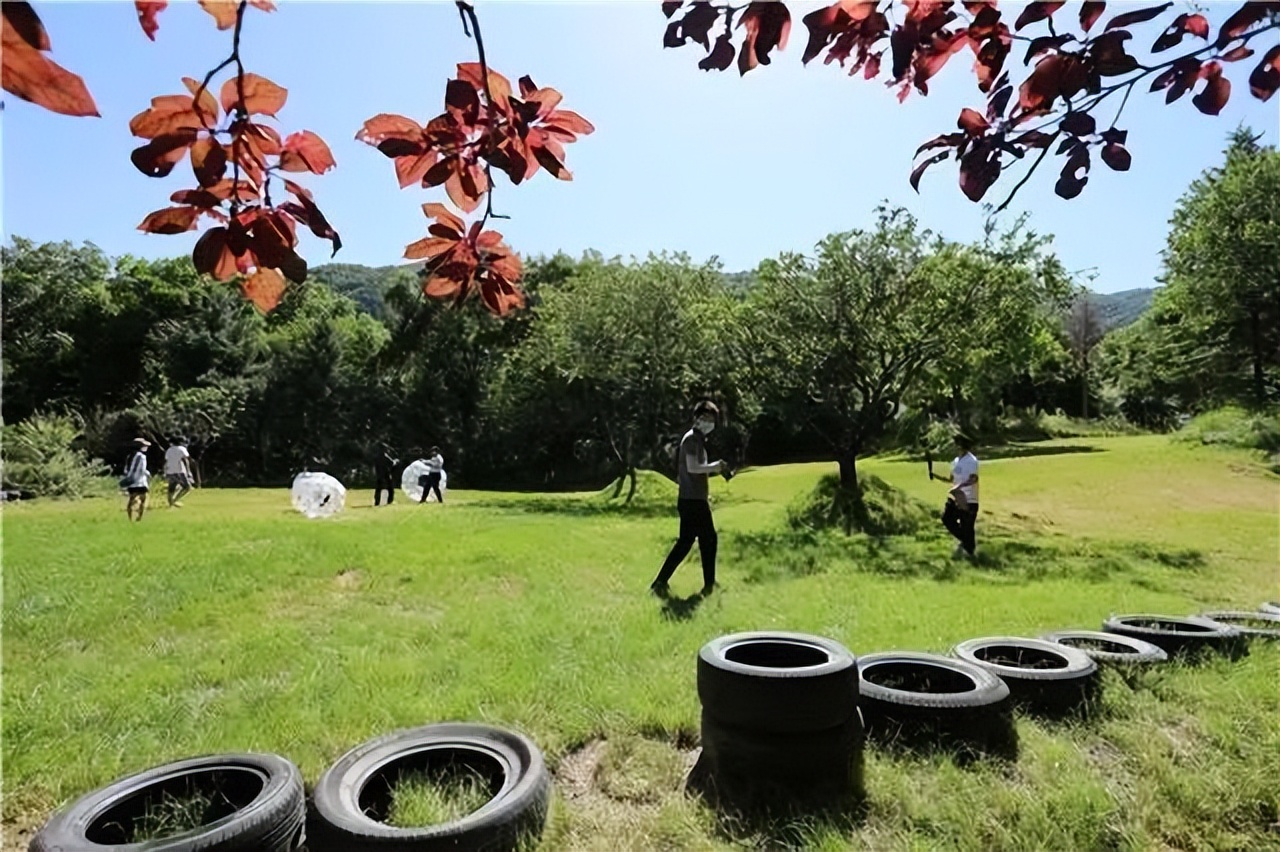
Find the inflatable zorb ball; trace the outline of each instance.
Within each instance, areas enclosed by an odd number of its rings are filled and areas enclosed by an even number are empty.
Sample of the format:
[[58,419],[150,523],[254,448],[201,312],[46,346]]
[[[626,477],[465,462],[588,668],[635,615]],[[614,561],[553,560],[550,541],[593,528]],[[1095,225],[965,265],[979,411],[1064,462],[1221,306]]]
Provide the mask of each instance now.
[[342,510],[345,505],[346,489],[337,479],[328,474],[320,472],[304,472],[296,475],[291,487],[291,498],[293,507],[308,518],[317,518],[330,516]]
[[[430,472],[427,464],[420,459],[407,466],[402,475],[402,490],[410,500],[417,502],[421,500],[424,488],[419,483],[420,478]],[[443,496],[447,491],[447,473],[443,469],[440,473],[440,491]],[[435,495],[431,491],[427,501],[435,501]]]

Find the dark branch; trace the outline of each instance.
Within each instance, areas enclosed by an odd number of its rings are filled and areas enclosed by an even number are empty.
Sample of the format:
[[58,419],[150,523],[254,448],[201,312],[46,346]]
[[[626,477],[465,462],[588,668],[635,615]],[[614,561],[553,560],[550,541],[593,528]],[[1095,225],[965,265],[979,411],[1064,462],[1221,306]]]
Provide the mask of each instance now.
[[[479,22],[474,9],[467,0],[455,0],[463,22],[464,34],[475,39],[477,46],[479,63],[482,71],[486,102],[490,115],[490,121],[493,121],[494,103],[489,84],[489,74]],[[486,209],[481,221],[481,231],[489,218],[506,219],[511,217],[494,213],[492,203],[494,186],[490,163],[485,159],[484,170],[488,187],[486,193]],[[470,28],[466,25],[470,22]]]
[[1053,143],[1061,133],[1061,129],[1053,133],[1053,135],[1049,141],[1042,150],[1040,155],[1018,184],[1013,189],[1003,203],[996,208],[995,213],[998,214],[1007,208],[1017,193],[1027,182],[1039,166],[1048,153]]

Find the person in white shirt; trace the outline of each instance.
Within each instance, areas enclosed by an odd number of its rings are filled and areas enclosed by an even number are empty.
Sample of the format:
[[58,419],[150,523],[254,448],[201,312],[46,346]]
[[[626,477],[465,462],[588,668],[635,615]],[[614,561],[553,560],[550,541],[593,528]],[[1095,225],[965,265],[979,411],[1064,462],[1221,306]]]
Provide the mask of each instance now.
[[185,437],[180,436],[175,438],[173,444],[165,451],[165,474],[168,485],[168,502],[170,507],[182,507],[181,498],[190,492],[195,481],[190,468],[190,454],[186,447],[186,441]]
[[432,446],[430,457],[425,460],[427,467],[427,473],[419,479],[422,487],[422,495],[419,503],[425,503],[429,492],[434,491],[438,502],[443,503],[443,496],[440,489],[441,475],[444,465],[444,461],[437,446]]
[[143,438],[136,438],[133,443],[134,451],[127,463],[124,475],[119,484],[128,492],[128,499],[126,509],[127,517],[132,521],[140,521],[145,511],[147,498],[149,491],[149,475],[146,454],[151,442]]
[[979,461],[972,452],[973,442],[967,435],[959,434],[953,439],[959,451],[952,463],[950,479],[938,474],[932,474],[934,479],[951,483],[948,500],[941,519],[944,526],[960,542],[952,556],[974,558],[976,549],[975,526],[979,503],[978,482]]

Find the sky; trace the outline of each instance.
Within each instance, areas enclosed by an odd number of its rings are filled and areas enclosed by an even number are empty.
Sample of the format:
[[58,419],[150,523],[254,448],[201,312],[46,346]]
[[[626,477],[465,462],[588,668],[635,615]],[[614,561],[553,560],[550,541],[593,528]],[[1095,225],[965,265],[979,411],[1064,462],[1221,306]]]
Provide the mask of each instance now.
[[[563,105],[592,121],[597,131],[566,148],[573,181],[557,181],[544,171],[517,188],[496,172],[495,210],[512,218],[493,225],[525,256],[597,249],[607,256],[642,257],[652,251],[683,251],[699,262],[717,255],[727,272],[750,269],[783,251],[809,252],[825,234],[871,226],[881,200],[908,208],[924,226],[954,241],[980,238],[985,213],[960,193],[954,162],[933,166],[914,193],[907,180],[918,145],[954,128],[962,106],[982,107],[967,50],[953,58],[924,96],[914,93],[900,105],[892,89],[800,57],[808,34],[799,18],[823,4],[794,2],[790,45],[771,62],[748,73],[700,71],[701,47],[663,49],[664,18],[656,0],[552,3],[478,0],[477,6],[490,66],[513,81],[525,74],[564,93]],[[6,94],[0,122],[4,238],[94,243],[111,256],[171,257],[190,252],[199,234],[153,235],[135,230],[147,213],[168,206],[170,193],[196,185],[185,161],[163,180],[142,176],[128,160],[131,150],[145,142],[130,135],[127,123],[157,95],[183,93],[182,76],[200,79],[230,53],[232,38],[193,2],[170,2],[154,44],[140,30],[131,2],[35,2],[52,42],[51,58],[85,78],[102,118],[61,117]],[[338,167],[323,176],[302,176],[344,243],[333,261],[377,266],[400,263],[405,245],[427,235],[421,203],[444,200],[444,189],[398,188],[391,160],[353,138],[365,119],[386,111],[425,121],[443,111],[444,88],[457,63],[476,59],[452,2],[278,1],[278,12],[247,11],[240,47],[245,67],[289,89],[276,126],[284,134],[307,128],[330,144]],[[1100,293],[1157,285],[1168,222],[1177,199],[1203,170],[1220,163],[1229,133],[1243,122],[1276,145],[1279,97],[1263,104],[1247,93],[1248,61],[1231,68],[1232,98],[1219,117],[1202,116],[1187,97],[1167,108],[1161,97],[1136,88],[1121,117],[1134,163],[1127,173],[1112,172],[1096,160],[1083,195],[1067,202],[1052,193],[1061,163],[1050,155],[1003,216],[1029,211],[1032,230],[1055,235],[1054,248],[1066,266]],[[328,244],[302,231],[300,250],[312,266],[330,262]],[[1215,28],[1237,5],[1211,1],[1207,12]],[[1020,174],[993,186],[986,200],[1000,202]],[[1109,3],[1110,13],[1146,5]],[[1022,4],[1004,2],[1011,19]],[[1115,114],[1109,101],[1099,122]]]

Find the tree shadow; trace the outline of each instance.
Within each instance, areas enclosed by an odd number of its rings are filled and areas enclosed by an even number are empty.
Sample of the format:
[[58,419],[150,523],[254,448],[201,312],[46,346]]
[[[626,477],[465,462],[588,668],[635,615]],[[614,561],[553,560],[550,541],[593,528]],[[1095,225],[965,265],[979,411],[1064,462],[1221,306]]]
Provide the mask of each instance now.
[[1020,444],[1012,444],[1003,446],[986,448],[981,450],[981,460],[988,460],[1056,455],[1060,454],[1101,453],[1108,452],[1105,449],[1089,445],[1073,445],[1039,446]]
[[600,498],[563,497],[534,497],[518,499],[485,499],[485,506],[503,511],[588,517],[614,516],[647,519],[666,517],[674,519],[677,515],[675,504],[666,502],[634,501],[628,504],[617,501],[606,501]]
[[964,714],[890,718],[867,718],[867,740],[888,756],[897,759],[914,759],[944,756],[952,760],[957,766],[966,767],[982,761],[1016,762],[1019,754],[1019,739],[1013,715],[1010,709],[982,719],[973,719]]

